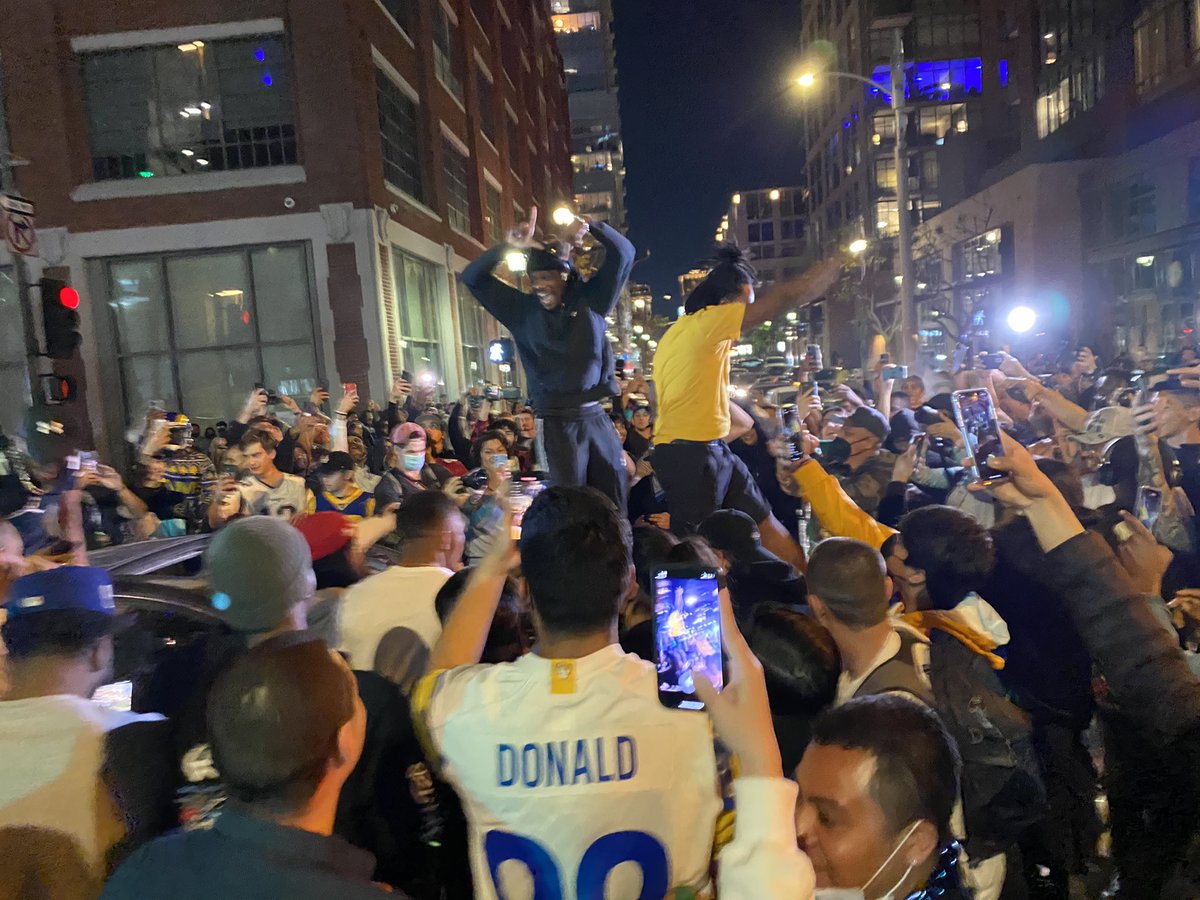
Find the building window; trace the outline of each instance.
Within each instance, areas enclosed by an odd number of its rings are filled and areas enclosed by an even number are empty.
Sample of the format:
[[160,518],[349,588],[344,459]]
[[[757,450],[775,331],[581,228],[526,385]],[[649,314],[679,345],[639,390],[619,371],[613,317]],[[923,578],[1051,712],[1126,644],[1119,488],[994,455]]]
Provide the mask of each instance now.
[[939,178],[939,169],[936,151],[926,151],[920,154],[921,180],[921,190],[929,193],[937,193]]
[[491,181],[485,182],[486,222],[488,239],[493,245],[503,241],[504,233],[502,218],[502,198],[500,189],[494,186]]
[[496,94],[492,80],[488,76],[481,68],[476,71],[476,81],[478,97],[480,132],[495,146],[497,142],[496,123]]
[[83,54],[82,72],[93,172],[95,180],[157,177],[294,164],[298,161],[288,55],[281,35],[263,36]]
[[465,374],[466,387],[480,385],[487,381],[486,358],[488,340],[485,322],[485,314],[481,305],[470,298],[467,292],[460,288],[458,293],[461,330],[461,337]]
[[894,193],[897,187],[896,165],[894,156],[881,156],[874,159],[876,189],[881,192]]
[[747,219],[752,220],[767,218],[772,215],[769,205],[763,204],[763,194],[760,192],[748,192],[744,197]]
[[1178,73],[1195,62],[1200,45],[1200,34],[1195,31],[1200,12],[1200,4],[1193,0],[1170,0],[1156,3],[1136,20],[1134,27],[1135,75],[1137,91],[1142,92],[1152,90],[1166,79]]
[[380,0],[385,9],[400,28],[410,37],[414,34],[416,22],[416,0]]
[[208,253],[118,259],[107,262],[108,308],[112,310],[118,365],[126,415],[132,422],[139,418],[152,400],[161,400],[168,408],[184,410],[195,421],[209,424],[228,417],[228,397],[248,394],[257,382],[288,396],[301,397],[310,393],[318,381],[306,246],[286,244],[227,249]]
[[471,234],[470,195],[468,185],[468,160],[455,143],[443,137],[444,170],[446,177],[448,216],[451,227],[465,234]]
[[560,15],[555,15],[553,19],[554,30],[560,34],[572,34],[585,31],[592,32],[598,31],[601,26],[600,14],[594,11]]
[[955,282],[959,283],[1002,273],[1000,246],[1002,234],[1001,229],[995,228],[955,245],[953,253],[953,263]]
[[420,202],[428,202],[421,160],[420,127],[417,104],[381,70],[376,68],[377,97],[385,179],[392,185]]
[[392,247],[392,270],[394,278],[395,308],[404,365],[414,373],[431,372],[444,381],[448,373],[441,354],[442,338],[442,324],[439,313],[441,307],[439,285],[444,269]]
[[764,242],[773,242],[775,239],[774,223],[770,221],[764,221],[761,225],[761,240]]
[[435,75],[449,92],[463,103],[462,60],[462,50],[459,42],[458,29],[447,10],[440,0],[433,0],[433,51]]
[[1036,116],[1039,138],[1044,138],[1075,117],[1093,108],[1103,95],[1104,70],[1102,60],[1085,56],[1079,56],[1044,68],[1059,80],[1044,84],[1036,104]]
[[757,243],[761,241],[761,225],[758,223],[750,223],[748,226],[748,240],[752,243]]

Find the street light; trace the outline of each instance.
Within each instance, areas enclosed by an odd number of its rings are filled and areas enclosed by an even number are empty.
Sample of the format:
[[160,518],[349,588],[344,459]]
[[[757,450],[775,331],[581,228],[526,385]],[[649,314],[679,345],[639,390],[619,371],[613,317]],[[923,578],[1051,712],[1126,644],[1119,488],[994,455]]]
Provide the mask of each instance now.
[[[900,269],[900,318],[903,358],[911,360],[916,358],[916,326],[913,267],[913,231],[909,195],[908,174],[908,156],[905,138],[907,123],[905,91],[905,65],[903,43],[903,30],[911,20],[911,15],[903,14],[898,16],[882,17],[872,24],[872,31],[889,31],[891,39],[891,85],[888,99],[893,110],[895,136],[894,155],[896,174],[896,196],[898,212],[898,253]],[[850,72],[822,70],[821,76],[843,78],[866,84],[876,91],[880,86],[870,78]],[[811,71],[800,74],[796,83],[804,89],[815,85],[817,74]]]
[[866,251],[869,245],[866,239],[860,238],[851,242],[848,247],[849,252],[855,255],[859,255]]
[[505,262],[510,271],[514,273],[520,273],[527,271],[527,258],[525,253],[517,250],[511,250],[505,256]]
[[1035,326],[1037,318],[1036,312],[1032,309],[1026,306],[1017,306],[1010,311],[1007,318],[1008,325],[1016,334],[1023,334],[1029,332]]
[[568,207],[564,205],[555,209],[552,215],[553,221],[559,226],[564,227],[573,223],[577,217],[575,213]]

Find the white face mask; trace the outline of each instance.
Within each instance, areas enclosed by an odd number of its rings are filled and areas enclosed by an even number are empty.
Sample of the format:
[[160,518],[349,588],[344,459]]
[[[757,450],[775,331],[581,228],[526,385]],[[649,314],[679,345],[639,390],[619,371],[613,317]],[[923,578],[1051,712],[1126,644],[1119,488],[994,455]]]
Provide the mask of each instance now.
[[[865,900],[867,888],[880,876],[919,826],[921,822],[915,822],[885,860],[877,869],[862,888],[818,888],[814,895],[815,900]],[[913,867],[911,864],[896,883],[886,892],[880,896],[877,900],[894,900],[895,892],[904,882],[908,877]]]

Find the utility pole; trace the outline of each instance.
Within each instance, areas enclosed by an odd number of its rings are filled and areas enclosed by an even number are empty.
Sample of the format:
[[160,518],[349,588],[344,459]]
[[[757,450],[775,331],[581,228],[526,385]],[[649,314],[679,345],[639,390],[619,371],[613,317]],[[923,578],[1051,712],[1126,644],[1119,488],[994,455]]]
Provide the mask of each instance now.
[[[27,265],[23,254],[12,252],[12,256],[22,320],[27,363],[29,396],[34,403],[39,399],[41,354],[35,327]],[[7,95],[5,88],[3,60],[0,56],[0,193],[16,195],[16,191],[5,103]]]
[[909,171],[906,138],[907,123],[905,66],[902,27],[892,27],[891,76],[891,95],[895,124],[895,147],[896,193],[899,217],[898,244],[899,273],[901,280],[899,287],[901,352],[902,361],[909,365],[916,365],[916,322],[914,298],[913,230],[909,194]]

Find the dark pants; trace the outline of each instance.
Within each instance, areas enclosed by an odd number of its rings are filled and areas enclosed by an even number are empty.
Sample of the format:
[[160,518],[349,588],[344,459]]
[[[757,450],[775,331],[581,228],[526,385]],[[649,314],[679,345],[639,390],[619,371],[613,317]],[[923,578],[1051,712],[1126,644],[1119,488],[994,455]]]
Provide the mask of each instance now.
[[655,473],[665,492],[672,532],[680,536],[689,535],[706,518],[718,509],[737,509],[747,514],[758,524],[772,514],[770,508],[746,466],[730,449],[724,441],[707,442],[675,442],[655,446],[651,460]]
[[551,485],[588,486],[597,489],[609,497],[623,514],[627,508],[628,480],[623,451],[613,424],[599,403],[583,407],[577,414],[547,414],[541,421],[541,437]]

